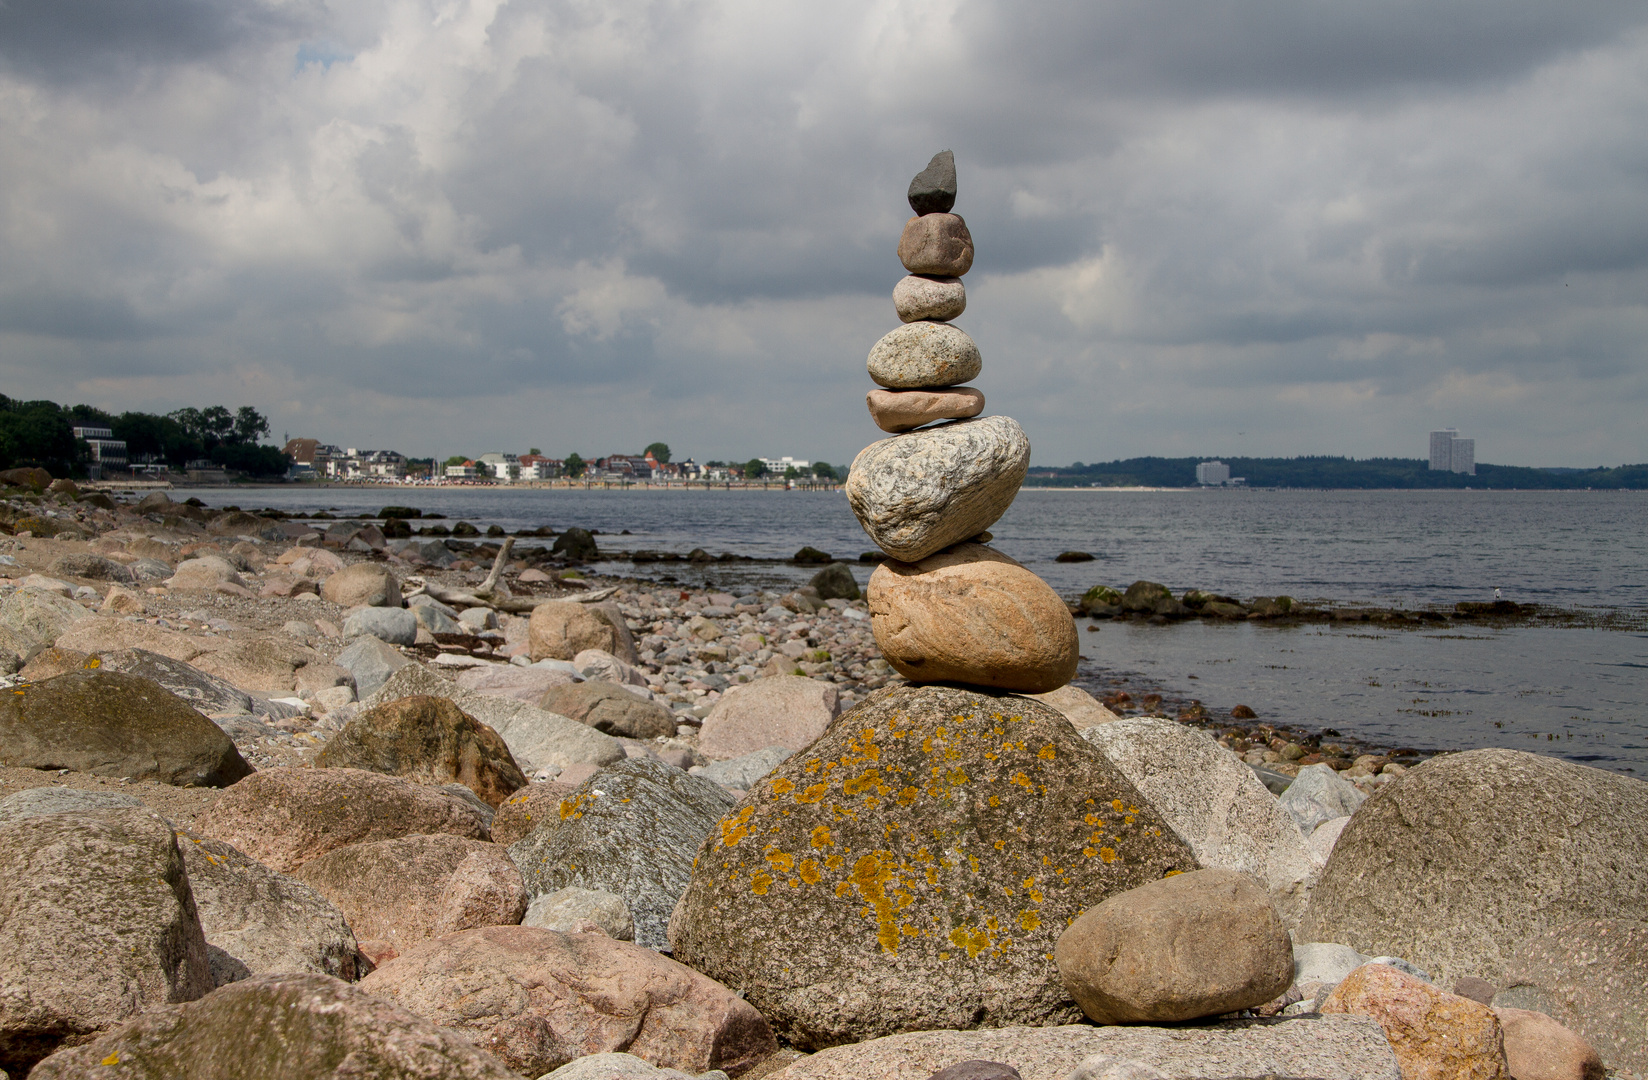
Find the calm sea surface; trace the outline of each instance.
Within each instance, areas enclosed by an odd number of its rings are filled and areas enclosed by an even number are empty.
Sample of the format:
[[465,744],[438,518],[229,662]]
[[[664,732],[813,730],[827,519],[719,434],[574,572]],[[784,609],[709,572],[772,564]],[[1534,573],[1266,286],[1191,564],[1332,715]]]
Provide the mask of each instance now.
[[[1492,598],[1497,587],[1509,599],[1605,614],[1625,613],[1637,627],[1648,612],[1648,492],[1049,491],[1025,489],[994,530],[996,547],[1031,566],[1067,598],[1099,583],[1122,587],[1143,577],[1181,591],[1195,586],[1244,598],[1284,593],[1310,603],[1421,607]],[[1246,703],[1267,720],[1338,731],[1380,745],[1440,749],[1509,745],[1648,776],[1648,632],[1533,626],[1391,630],[1376,624],[1299,625],[1186,623],[1167,626],[1080,620],[1084,660],[1080,680],[1094,683],[1113,673],[1155,684],[1167,695],[1200,698],[1215,712]],[[367,513],[394,502],[508,530],[545,525],[596,529],[602,550],[710,551],[779,559],[808,544],[849,560],[871,547],[840,493],[767,491],[410,489],[306,488],[190,491],[208,504]],[[718,564],[699,569],[679,563],[637,567],[687,583],[789,585],[808,575],[783,564]],[[1066,549],[1091,552],[1094,562],[1059,564],[1053,557]],[[629,574],[630,563],[615,561],[601,569]]]

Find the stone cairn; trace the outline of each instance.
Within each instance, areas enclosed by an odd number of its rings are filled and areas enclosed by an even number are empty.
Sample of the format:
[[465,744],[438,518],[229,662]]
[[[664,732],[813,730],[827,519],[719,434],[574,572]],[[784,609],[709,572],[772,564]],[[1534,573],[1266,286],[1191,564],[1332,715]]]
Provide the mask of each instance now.
[[1075,623],[1064,603],[1042,579],[988,545],[990,527],[1010,506],[1028,469],[1031,445],[1019,424],[1006,416],[983,416],[984,394],[965,384],[980,375],[983,360],[973,339],[950,322],[966,309],[963,277],[974,263],[973,242],[963,218],[951,213],[957,190],[953,153],[944,150],[912,181],[907,196],[915,215],[905,224],[897,252],[908,273],[893,289],[894,306],[903,324],[880,339],[868,355],[868,374],[880,386],[868,392],[867,405],[876,425],[894,436],[866,447],[853,462],[845,491],[867,535],[890,557],[872,575],[867,592],[874,636],[887,662],[912,682],[957,682],[1027,693],[1053,691],[1073,678],[1078,660]]

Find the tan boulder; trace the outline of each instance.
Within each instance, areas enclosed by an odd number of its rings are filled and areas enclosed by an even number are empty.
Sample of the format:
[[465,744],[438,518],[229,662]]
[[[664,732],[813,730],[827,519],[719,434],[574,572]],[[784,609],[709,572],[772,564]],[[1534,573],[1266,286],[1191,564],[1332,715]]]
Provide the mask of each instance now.
[[186,560],[177,566],[172,577],[164,583],[171,588],[183,591],[215,591],[225,584],[244,589],[247,584],[230,562],[216,555],[205,555],[200,557]]
[[924,320],[947,321],[960,316],[966,308],[965,288],[960,278],[909,275],[899,281],[892,290],[895,309],[902,322]]
[[195,667],[243,689],[271,693],[291,693],[295,688],[297,670],[322,658],[315,651],[284,636],[271,635],[245,638],[221,638],[193,639],[211,647],[190,660]]
[[533,782],[515,792],[499,806],[491,824],[491,834],[495,843],[507,846],[526,836],[540,825],[550,821],[559,821],[560,804],[571,797],[576,789],[575,785],[555,781],[545,782]]
[[651,1063],[696,1075],[715,1068],[737,1075],[777,1050],[770,1027],[757,1011],[720,984],[652,950],[593,933],[568,934],[531,927],[495,926],[446,936],[413,947],[363,980],[360,988],[394,1002],[499,1057],[522,1077],[538,1077],[580,1056],[621,1050]]
[[[92,621],[91,614],[85,607],[66,597],[44,589],[26,586],[13,592],[0,602],[0,651],[19,656],[27,656],[43,646],[59,642],[78,623]],[[93,651],[81,648],[82,652]]]
[[323,600],[345,607],[365,606],[382,607],[401,607],[402,601],[399,580],[386,567],[370,562],[363,562],[347,566],[327,578],[320,589]]
[[774,746],[795,750],[803,750],[823,733],[839,712],[839,700],[835,685],[796,675],[776,675],[728,689],[713,707],[700,730],[699,751],[713,758],[732,758]]
[[570,661],[579,653],[587,649],[598,649],[612,654],[630,665],[638,661],[632,637],[622,615],[614,604],[591,605],[564,601],[546,601],[533,609],[530,620],[529,654],[532,659],[558,659]]
[[1051,706],[1059,711],[1079,730],[1123,719],[1083,689],[1072,685],[1067,685],[1048,692],[1026,695]]
[[551,687],[537,703],[539,708],[548,712],[568,717],[604,733],[617,737],[647,739],[674,736],[676,725],[672,712],[647,697],[643,697],[617,684],[595,681]]
[[1102,1024],[1177,1022],[1252,1008],[1280,996],[1293,981],[1294,968],[1290,936],[1261,883],[1248,874],[1219,869],[1206,869],[1164,878],[1112,896],[1080,915],[1057,940],[1055,955],[1063,984],[1090,1019]]
[[160,654],[175,660],[189,662],[206,650],[207,640],[139,621],[129,621],[123,618],[94,617],[81,619],[56,639],[58,647],[91,654],[96,654],[136,648]]
[[170,564],[177,556],[177,546],[149,538],[141,538],[126,544],[126,551],[136,558],[149,559]]
[[873,421],[883,430],[892,433],[901,433],[939,420],[968,418],[980,415],[985,405],[984,394],[973,387],[951,387],[943,389],[890,390],[878,387],[867,392],[867,405]]
[[226,842],[269,867],[287,873],[332,850],[349,845],[410,835],[443,833],[480,841],[489,837],[486,821],[480,810],[456,795],[402,778],[360,769],[274,767],[254,773],[228,789],[196,823],[197,832]]
[[1585,1039],[1542,1012],[1510,1008],[1493,1007],[1493,1011],[1501,1023],[1508,1069],[1514,1080],[1605,1080],[1607,1073],[1604,1063],[1595,1050]]
[[965,543],[914,564],[888,560],[877,567],[869,582],[868,599],[874,637],[886,660],[905,677],[918,682],[954,681],[1031,693],[1049,692],[1070,682],[1079,661],[1075,622],[1061,599],[1044,581],[1005,555],[981,544]]
[[47,647],[34,654],[18,673],[20,679],[38,683],[67,672],[85,669],[89,655],[75,650]]
[[964,220],[958,215],[946,213],[933,213],[910,218],[903,229],[898,246],[899,259],[911,274],[945,277],[962,277],[971,268],[974,256],[973,242]]
[[318,753],[315,766],[368,769],[434,785],[462,783],[493,808],[528,782],[499,733],[468,715],[449,699],[417,694],[379,705],[349,720]]
[[409,836],[340,847],[302,865],[291,875],[313,888],[343,913],[359,941],[385,941],[398,952],[437,935],[480,926],[518,923],[525,912],[528,897],[520,874],[501,845],[443,834]]
[[1383,1028],[1400,1065],[1403,1080],[1513,1080],[1507,1066],[1501,1025],[1492,1008],[1443,990],[1386,964],[1368,963],[1352,971],[1323,1002],[1320,1012],[1325,1015],[1344,1014],[1372,1016]]
[[109,589],[99,610],[104,613],[115,615],[141,615],[145,613],[145,605],[140,595],[115,584]]

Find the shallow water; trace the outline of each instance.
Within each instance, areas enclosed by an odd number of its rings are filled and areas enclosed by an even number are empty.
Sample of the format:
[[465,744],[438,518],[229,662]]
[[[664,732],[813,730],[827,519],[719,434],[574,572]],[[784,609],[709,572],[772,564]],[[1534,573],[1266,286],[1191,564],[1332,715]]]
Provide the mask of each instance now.
[[[1067,598],[1099,583],[1122,587],[1139,577],[1162,582],[1177,592],[1196,586],[1245,598],[1285,593],[1307,602],[1450,608],[1458,601],[1492,599],[1497,586],[1509,600],[1640,616],[1648,609],[1648,492],[1060,491],[1026,490],[994,529],[996,547],[1030,565]],[[1370,624],[1300,625],[1185,623],[1162,627],[1105,620],[1093,634],[1082,619],[1083,681],[1120,671],[1153,682],[1170,695],[1200,698],[1216,713],[1246,703],[1267,721],[1331,728],[1378,745],[1442,750],[1492,745],[1527,748],[1648,776],[1648,633],[1538,626],[1395,629]],[[485,526],[598,528],[604,550],[710,551],[780,559],[808,544],[849,560],[871,547],[840,493],[795,491],[377,489],[304,487],[194,490],[207,504],[369,513],[386,504],[407,504]],[[780,585],[803,581],[810,571],[773,563],[692,565],[676,562],[634,568],[691,583]],[[1053,557],[1065,549],[1091,552],[1094,562],[1057,564]],[[631,564],[616,560],[601,569],[630,574]],[[854,568],[862,584],[870,567]]]

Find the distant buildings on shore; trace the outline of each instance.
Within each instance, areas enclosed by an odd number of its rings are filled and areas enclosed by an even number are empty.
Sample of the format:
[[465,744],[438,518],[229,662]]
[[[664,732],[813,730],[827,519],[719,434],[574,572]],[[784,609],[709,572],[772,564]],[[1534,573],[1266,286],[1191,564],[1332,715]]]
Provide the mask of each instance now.
[[1220,461],[1215,460],[1200,463],[1196,467],[1196,483],[1203,486],[1244,486],[1247,480],[1243,477],[1230,477],[1230,466]]
[[104,426],[74,426],[72,430],[75,438],[86,442],[91,450],[91,460],[86,471],[91,479],[102,479],[105,470],[124,470],[128,468],[127,442],[114,438],[111,428]]
[[1446,471],[1475,476],[1474,439],[1461,439],[1456,428],[1430,431],[1430,444],[1429,467],[1430,471]]

